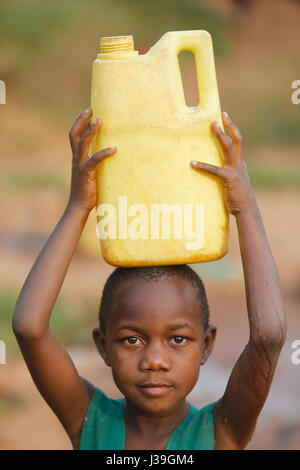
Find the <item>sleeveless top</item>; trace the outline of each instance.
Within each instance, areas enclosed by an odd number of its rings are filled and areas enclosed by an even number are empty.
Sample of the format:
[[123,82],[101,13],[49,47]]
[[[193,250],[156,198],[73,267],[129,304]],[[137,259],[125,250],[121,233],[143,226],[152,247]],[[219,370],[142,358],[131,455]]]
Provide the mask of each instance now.
[[[123,406],[124,398],[116,399],[112,399],[106,396],[97,386],[90,402],[83,424],[80,442],[80,450],[124,450],[125,440],[125,424],[123,410]],[[186,417],[172,433],[165,449],[168,450],[213,450],[214,446],[214,428],[213,409],[216,402],[213,402],[200,409],[198,409],[190,404],[190,409],[189,413]]]

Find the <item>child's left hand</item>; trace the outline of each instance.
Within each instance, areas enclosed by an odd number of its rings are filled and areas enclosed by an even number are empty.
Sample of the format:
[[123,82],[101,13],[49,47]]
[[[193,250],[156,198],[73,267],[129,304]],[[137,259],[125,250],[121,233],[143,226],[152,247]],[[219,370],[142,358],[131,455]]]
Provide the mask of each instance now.
[[225,159],[225,167],[220,167],[203,162],[193,161],[191,163],[196,170],[201,170],[221,178],[224,188],[224,198],[227,209],[230,213],[236,216],[240,213],[245,211],[255,204],[255,199],[249,178],[246,163],[243,159],[242,154],[242,137],[238,128],[234,125],[226,112],[222,112],[222,117],[225,128],[229,136],[226,135],[219,126],[217,122],[213,122],[211,127],[219,142],[222,148]]

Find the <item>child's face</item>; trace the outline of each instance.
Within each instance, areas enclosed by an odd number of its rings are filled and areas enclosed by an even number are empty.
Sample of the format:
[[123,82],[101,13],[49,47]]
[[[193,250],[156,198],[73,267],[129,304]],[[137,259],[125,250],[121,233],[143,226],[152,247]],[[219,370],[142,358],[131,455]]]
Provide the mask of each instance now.
[[198,379],[200,364],[204,364],[212,349],[217,328],[210,326],[205,332],[203,328],[203,320],[195,288],[185,280],[175,276],[152,281],[140,280],[129,280],[122,284],[116,293],[112,310],[106,321],[106,332],[103,336],[97,327],[94,331],[94,339],[98,349],[106,364],[111,366],[114,379],[118,387],[130,403],[142,411],[154,415],[162,415],[176,409],[182,405],[186,396],[194,387]]

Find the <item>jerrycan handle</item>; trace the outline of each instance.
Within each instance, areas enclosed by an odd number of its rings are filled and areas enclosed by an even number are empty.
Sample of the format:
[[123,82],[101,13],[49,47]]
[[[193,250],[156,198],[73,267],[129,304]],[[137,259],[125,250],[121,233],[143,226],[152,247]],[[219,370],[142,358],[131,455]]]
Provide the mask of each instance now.
[[[198,117],[202,112],[206,113],[209,111],[214,113],[219,112],[220,108],[219,98],[216,77],[212,39],[210,34],[204,30],[196,30],[194,31],[172,31],[167,33],[161,38],[162,42],[172,48],[174,52],[173,61],[174,59],[174,67],[178,83],[180,83],[182,90],[182,104],[185,110],[188,109],[189,113],[192,109],[194,114]],[[178,59],[178,54],[184,50],[189,50],[194,54],[196,66],[197,80],[198,84],[199,104],[195,107],[187,107],[185,103],[184,92],[182,86],[181,74]]]

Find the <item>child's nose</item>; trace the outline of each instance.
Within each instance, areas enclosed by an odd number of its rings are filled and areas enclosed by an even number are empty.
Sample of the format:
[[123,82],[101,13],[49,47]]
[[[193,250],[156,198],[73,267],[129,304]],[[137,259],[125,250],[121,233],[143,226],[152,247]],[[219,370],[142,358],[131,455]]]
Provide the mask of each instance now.
[[161,344],[155,343],[156,344],[148,345],[145,349],[144,347],[143,355],[140,361],[140,370],[154,370],[152,371],[161,370],[170,370],[170,361],[166,349]]

